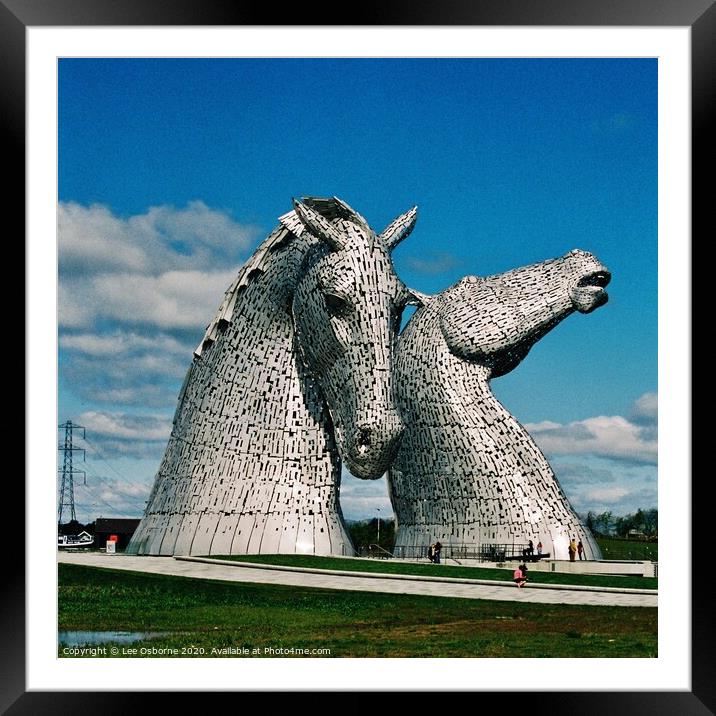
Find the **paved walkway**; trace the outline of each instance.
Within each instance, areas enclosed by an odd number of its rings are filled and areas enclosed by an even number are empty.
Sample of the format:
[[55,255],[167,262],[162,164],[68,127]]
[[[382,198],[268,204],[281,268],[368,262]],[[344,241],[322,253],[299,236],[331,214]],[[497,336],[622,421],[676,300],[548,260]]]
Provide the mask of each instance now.
[[424,578],[412,576],[401,578],[397,575],[372,575],[364,573],[331,573],[327,570],[303,570],[295,568],[263,568],[247,563],[229,563],[200,558],[140,557],[121,554],[110,555],[98,553],[58,552],[58,562],[133,571],[238,582],[291,585],[305,587],[466,598],[533,602],[539,603],[657,607],[657,593],[645,593],[641,590],[620,590],[556,588],[552,585],[547,589],[530,586],[520,589],[510,582]]

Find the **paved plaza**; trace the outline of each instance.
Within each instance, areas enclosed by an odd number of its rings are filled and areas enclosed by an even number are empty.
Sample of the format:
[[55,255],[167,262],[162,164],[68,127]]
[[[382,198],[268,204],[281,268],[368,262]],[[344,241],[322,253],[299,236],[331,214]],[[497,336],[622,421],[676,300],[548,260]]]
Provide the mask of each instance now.
[[168,575],[238,582],[287,585],[317,588],[479,599],[532,602],[539,603],[657,607],[657,590],[643,590],[590,587],[564,587],[552,585],[531,585],[521,590],[511,582],[425,577],[409,575],[354,573],[290,567],[267,566],[250,563],[229,563],[211,559],[138,556],[119,554],[112,555],[99,553],[58,552],[58,562],[71,564]]

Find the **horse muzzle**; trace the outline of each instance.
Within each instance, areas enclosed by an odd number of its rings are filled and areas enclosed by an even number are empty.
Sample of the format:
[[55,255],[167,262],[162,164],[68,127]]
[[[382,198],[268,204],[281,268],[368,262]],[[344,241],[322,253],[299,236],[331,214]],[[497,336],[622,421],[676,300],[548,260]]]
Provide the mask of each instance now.
[[380,477],[386,472],[396,455],[405,427],[397,412],[391,411],[382,420],[372,421],[362,421],[356,424],[349,436],[343,452],[343,458],[352,474],[362,479],[376,479]]

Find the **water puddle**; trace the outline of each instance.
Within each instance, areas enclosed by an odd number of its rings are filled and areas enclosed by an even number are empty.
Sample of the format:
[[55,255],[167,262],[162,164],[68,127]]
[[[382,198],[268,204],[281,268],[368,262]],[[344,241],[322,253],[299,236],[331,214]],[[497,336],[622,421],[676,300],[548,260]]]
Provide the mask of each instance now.
[[136,642],[155,638],[167,635],[169,632],[141,632],[119,631],[60,631],[58,635],[58,641],[59,645],[72,647],[81,646],[88,646],[100,644],[130,644]]

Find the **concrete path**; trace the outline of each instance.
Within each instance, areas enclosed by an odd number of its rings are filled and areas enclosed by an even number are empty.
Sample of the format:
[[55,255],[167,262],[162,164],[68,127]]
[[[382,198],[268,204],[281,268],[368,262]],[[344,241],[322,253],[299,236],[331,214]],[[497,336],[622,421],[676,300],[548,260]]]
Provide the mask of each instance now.
[[449,597],[533,602],[540,603],[657,607],[657,593],[645,593],[641,590],[619,590],[556,588],[552,585],[547,589],[530,586],[520,589],[510,582],[425,578],[412,576],[401,578],[397,575],[377,576],[364,573],[338,574],[315,570],[310,571],[293,568],[260,568],[255,565],[247,566],[199,558],[179,559],[168,557],[140,557],[121,554],[110,555],[98,553],[58,552],[58,562],[141,572],[239,582],[291,585],[305,587]]

